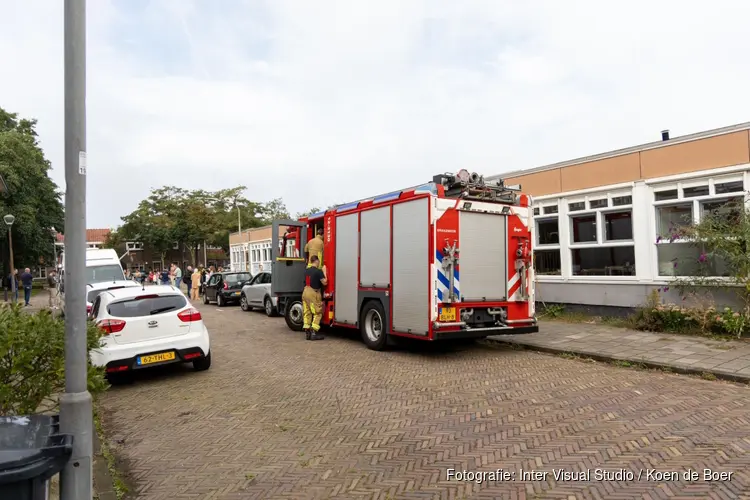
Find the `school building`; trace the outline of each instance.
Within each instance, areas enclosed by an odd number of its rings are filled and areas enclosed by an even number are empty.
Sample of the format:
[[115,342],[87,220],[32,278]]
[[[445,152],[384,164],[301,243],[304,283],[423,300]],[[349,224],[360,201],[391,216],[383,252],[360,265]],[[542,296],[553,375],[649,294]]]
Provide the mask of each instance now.
[[[658,141],[530,169],[500,173],[486,178],[503,178],[507,185],[520,185],[534,200],[536,296],[539,302],[601,307],[631,308],[641,305],[652,290],[666,286],[678,277],[694,274],[702,249],[689,242],[669,241],[669,228],[690,220],[697,223],[706,212],[718,210],[729,202],[750,201],[750,126],[750,122],[672,138],[666,129]],[[255,273],[271,269],[271,226],[230,234],[230,256],[233,269]],[[727,274],[719,261],[709,265],[717,277]],[[673,289],[664,298],[677,302],[681,299]],[[728,297],[714,296],[717,302],[728,301]],[[482,173],[488,170],[478,166],[475,170]]]

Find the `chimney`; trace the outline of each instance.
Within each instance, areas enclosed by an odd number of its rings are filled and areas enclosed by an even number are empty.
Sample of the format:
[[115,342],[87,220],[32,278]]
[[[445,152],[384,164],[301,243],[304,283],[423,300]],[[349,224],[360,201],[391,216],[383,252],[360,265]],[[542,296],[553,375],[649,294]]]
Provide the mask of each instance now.
[[669,130],[667,129],[663,130],[662,130],[661,134],[662,138],[663,141],[667,141],[670,139]]

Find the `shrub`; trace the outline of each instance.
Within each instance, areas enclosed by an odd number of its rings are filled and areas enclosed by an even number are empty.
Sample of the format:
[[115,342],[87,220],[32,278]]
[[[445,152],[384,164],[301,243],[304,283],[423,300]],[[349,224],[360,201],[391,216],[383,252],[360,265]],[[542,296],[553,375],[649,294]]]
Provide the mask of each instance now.
[[719,335],[729,335],[739,338],[743,335],[750,319],[746,314],[727,307],[719,312],[714,306],[702,307],[687,307],[674,304],[662,304],[658,291],[653,291],[649,296],[646,304],[635,313],[631,319],[634,327],[640,330],[659,332],[712,334]]
[[[65,334],[64,321],[45,310],[32,314],[25,313],[20,306],[0,308],[0,416],[27,414],[57,408],[56,396],[63,392],[65,379],[64,366]],[[94,394],[107,388],[103,370],[89,365],[88,374],[88,389]],[[98,347],[102,334],[90,321],[87,325],[88,349]]]

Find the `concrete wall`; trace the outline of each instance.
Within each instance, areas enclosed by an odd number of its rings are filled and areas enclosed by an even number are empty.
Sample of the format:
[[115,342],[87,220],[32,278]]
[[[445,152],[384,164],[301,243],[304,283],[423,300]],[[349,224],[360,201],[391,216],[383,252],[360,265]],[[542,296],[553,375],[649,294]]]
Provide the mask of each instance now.
[[[540,282],[536,284],[536,299],[538,303],[569,304],[610,308],[621,308],[634,309],[644,305],[650,293],[654,290],[665,287],[661,285],[634,283],[607,283],[593,285],[589,283],[562,283]],[[666,291],[658,292],[663,302],[693,307],[703,305],[715,305],[719,307],[738,307],[740,303],[735,294],[727,290],[714,292],[709,296],[688,297],[684,302],[678,291],[673,287]]]

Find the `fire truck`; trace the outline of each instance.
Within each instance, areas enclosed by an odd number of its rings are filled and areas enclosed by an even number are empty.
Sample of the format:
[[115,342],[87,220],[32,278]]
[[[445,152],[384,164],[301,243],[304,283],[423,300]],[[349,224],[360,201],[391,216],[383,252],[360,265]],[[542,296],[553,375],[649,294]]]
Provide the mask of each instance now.
[[401,337],[428,341],[480,338],[490,335],[530,333],[538,331],[535,308],[532,250],[534,227],[530,196],[520,192],[520,186],[506,186],[503,180],[486,180],[476,173],[461,170],[456,174],[435,175],[430,183],[338,206],[297,220],[278,220],[273,222],[271,290],[289,329],[302,331],[303,310],[301,298],[306,266],[304,246],[322,226],[324,233],[323,264],[326,268],[328,282],[323,291],[324,312],[321,324],[325,326],[358,329],[366,346],[380,351]]

